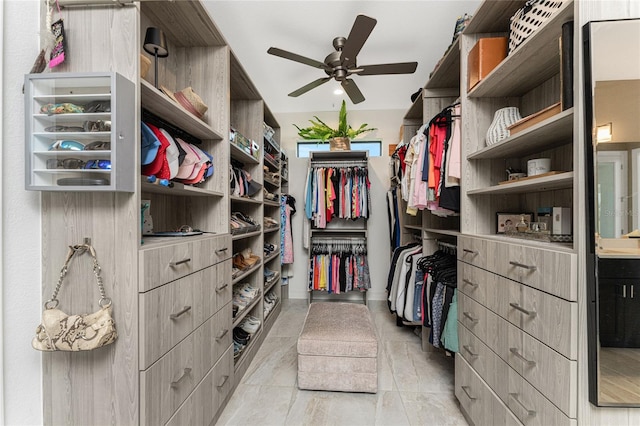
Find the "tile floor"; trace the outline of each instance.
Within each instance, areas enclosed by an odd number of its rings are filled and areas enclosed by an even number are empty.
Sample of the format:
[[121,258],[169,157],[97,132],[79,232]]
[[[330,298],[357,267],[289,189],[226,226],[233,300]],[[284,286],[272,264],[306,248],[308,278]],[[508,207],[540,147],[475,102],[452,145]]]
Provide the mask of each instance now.
[[421,352],[420,339],[408,327],[396,327],[394,316],[390,314],[385,302],[371,301],[369,305],[377,330],[379,339],[378,372],[378,394],[370,394],[298,390],[296,383],[297,362],[296,357],[296,344],[307,310],[307,300],[285,300],[281,313],[219,419],[216,425],[350,425],[467,425],[453,394],[453,358],[447,357],[441,352]]

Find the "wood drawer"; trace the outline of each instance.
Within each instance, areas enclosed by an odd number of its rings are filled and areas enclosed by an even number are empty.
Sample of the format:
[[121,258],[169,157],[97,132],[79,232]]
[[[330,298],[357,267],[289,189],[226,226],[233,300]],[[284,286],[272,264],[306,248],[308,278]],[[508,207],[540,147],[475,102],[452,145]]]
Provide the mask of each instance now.
[[505,293],[507,297],[498,313],[513,324],[570,359],[577,360],[577,349],[578,309],[577,302],[570,302],[519,283],[500,277],[501,287],[508,289]]
[[228,303],[232,301],[232,267],[231,260],[229,259],[216,265],[215,290],[215,312],[221,309]]
[[[231,242],[229,234],[224,234],[185,242],[172,244],[160,247],[142,248],[139,253],[140,268],[139,285],[139,291],[144,292],[187,275],[204,268],[230,258]],[[218,251],[226,247],[225,251]]]
[[455,394],[463,410],[475,425],[522,425],[515,416],[502,402],[498,397],[477,374],[462,357],[456,355],[455,374]]
[[565,413],[569,417],[575,418],[577,414],[577,362],[569,360],[560,354],[516,327],[510,324],[508,336],[509,354],[507,361],[510,366]]
[[487,310],[481,305],[461,292],[458,292],[458,321],[461,323],[477,337],[481,340],[485,341],[487,328],[486,319],[486,314]]
[[494,252],[495,269],[490,269],[498,274],[570,301],[577,301],[577,263],[575,254],[540,248],[500,242],[496,242]]
[[230,274],[230,267],[226,261],[209,267],[165,285],[139,295],[139,302],[140,328],[139,332],[140,340],[139,360],[141,369],[146,369],[154,362],[213,315],[218,309],[231,300],[231,281],[229,276],[227,280],[220,281],[219,277],[224,277]]
[[490,253],[492,253],[491,248],[492,242],[488,240],[479,238],[475,238],[464,236],[458,236],[457,253],[457,259],[459,260],[484,269],[492,270],[493,261]]
[[574,426],[578,425],[576,419],[569,418],[559,409],[532,386],[513,369],[508,368],[508,393],[506,403],[508,407],[518,418],[523,423],[529,426],[570,425]]
[[211,238],[197,240],[193,242],[194,262],[195,270],[200,269],[208,266],[232,258],[232,249],[231,234],[222,234]]
[[213,368],[210,370],[202,381],[180,407],[167,423],[168,426],[181,426],[185,425],[196,426],[209,426],[216,417],[218,411],[230,392],[234,380],[233,375],[234,370],[233,363],[233,351],[230,347]]
[[463,262],[458,262],[458,289],[479,303],[496,312],[499,306],[503,305],[507,297],[506,290],[503,283],[499,281],[499,276],[493,273],[472,265],[467,264]]
[[218,360],[222,354],[231,347],[231,304],[227,305],[146,370],[140,372],[140,415],[141,423],[150,425],[165,424],[200,381]]

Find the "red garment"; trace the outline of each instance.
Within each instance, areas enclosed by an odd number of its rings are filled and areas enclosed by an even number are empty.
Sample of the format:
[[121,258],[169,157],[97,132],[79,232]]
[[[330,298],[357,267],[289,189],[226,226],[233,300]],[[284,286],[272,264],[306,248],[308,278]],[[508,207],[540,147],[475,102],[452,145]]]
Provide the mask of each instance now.
[[[444,151],[444,144],[447,130],[445,122],[447,117],[441,117],[432,124],[430,128],[430,132],[429,151],[430,155],[429,170],[429,178],[428,187],[437,190],[440,186],[440,180],[442,163]],[[433,174],[431,174],[432,167],[433,165]],[[436,194],[437,197],[440,194]]]

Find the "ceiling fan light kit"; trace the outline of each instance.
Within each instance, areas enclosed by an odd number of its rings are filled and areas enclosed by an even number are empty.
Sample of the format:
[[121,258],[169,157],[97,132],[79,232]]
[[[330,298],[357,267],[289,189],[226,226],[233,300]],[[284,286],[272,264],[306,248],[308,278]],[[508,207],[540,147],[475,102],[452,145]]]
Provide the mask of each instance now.
[[297,97],[333,79],[339,82],[353,103],[358,104],[366,99],[353,79],[348,77],[355,75],[365,76],[370,75],[401,74],[410,74],[416,71],[417,62],[410,62],[357,66],[357,56],[377,23],[376,19],[363,15],[358,15],[348,37],[336,37],[333,41],[334,52],[330,53],[322,62],[274,47],[267,49],[269,54],[321,69],[329,76],[320,78],[288,94],[292,97]]

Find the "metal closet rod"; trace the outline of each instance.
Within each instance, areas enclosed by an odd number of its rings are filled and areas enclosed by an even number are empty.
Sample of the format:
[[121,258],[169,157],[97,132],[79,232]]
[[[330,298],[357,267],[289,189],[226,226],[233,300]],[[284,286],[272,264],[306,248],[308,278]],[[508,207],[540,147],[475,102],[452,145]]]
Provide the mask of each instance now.
[[332,238],[312,238],[312,244],[365,244],[367,239],[360,237],[349,237],[347,238],[334,239]]
[[[96,6],[117,6],[121,7],[134,4],[134,0],[59,0],[60,8],[69,7],[73,7]],[[146,1],[144,0],[136,0],[139,1]]]
[[455,244],[449,243],[442,241],[438,241],[437,244],[442,247],[445,248],[447,248],[455,250],[457,249],[457,246]]
[[312,167],[322,167],[345,166],[368,166],[368,162],[365,160],[359,160],[353,161],[347,160],[325,161],[313,161],[312,159],[311,164]]

